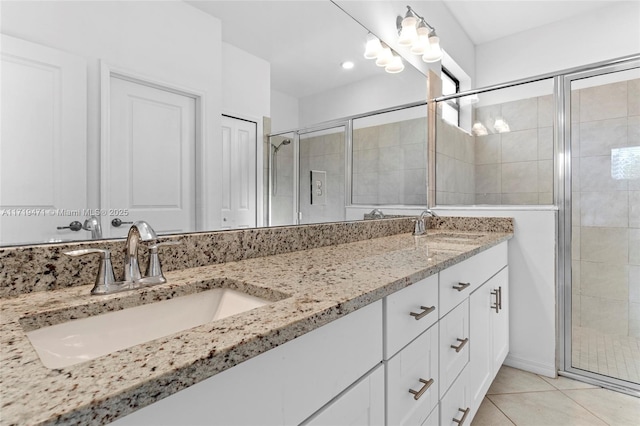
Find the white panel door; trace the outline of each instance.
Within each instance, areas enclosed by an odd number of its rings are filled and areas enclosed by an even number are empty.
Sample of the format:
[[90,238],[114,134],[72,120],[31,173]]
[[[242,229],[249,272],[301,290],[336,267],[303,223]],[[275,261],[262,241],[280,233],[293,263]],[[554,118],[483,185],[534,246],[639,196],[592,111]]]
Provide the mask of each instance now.
[[221,229],[229,229],[248,228],[256,226],[256,170],[257,166],[256,159],[256,127],[255,123],[226,116],[222,116],[222,178]]
[[179,233],[195,231],[195,155],[196,133],[196,102],[194,98],[155,87],[110,76],[109,133],[105,170],[107,176],[103,177],[108,183],[104,208],[109,219],[104,228],[107,237],[121,237],[127,234],[128,224],[116,227],[110,222],[117,217],[124,222],[145,220],[159,233]]
[[57,230],[57,226],[68,226],[71,221],[84,219],[83,210],[87,208],[86,159],[86,63],[82,58],[37,44],[1,35],[1,123],[0,148],[0,244],[72,239],[84,239],[90,235],[85,231]]

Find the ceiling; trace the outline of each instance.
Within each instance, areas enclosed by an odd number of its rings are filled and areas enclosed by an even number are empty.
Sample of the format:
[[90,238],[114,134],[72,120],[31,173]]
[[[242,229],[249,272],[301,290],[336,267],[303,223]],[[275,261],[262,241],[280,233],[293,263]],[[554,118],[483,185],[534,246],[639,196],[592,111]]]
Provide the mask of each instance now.
[[[189,4],[220,19],[222,23],[222,37],[224,41],[263,59],[270,63],[272,88],[298,98],[321,92],[385,73],[362,55],[368,31],[328,0],[264,1],[222,1],[184,0]],[[586,1],[579,0],[567,1],[525,1],[443,0],[444,4],[476,45],[575,16],[611,4],[614,0]],[[399,10],[404,10],[404,4],[410,4],[418,10],[426,9],[428,0],[383,0],[387,2],[397,1]],[[346,60],[355,61],[355,69],[348,71],[340,69],[340,63]],[[404,72],[418,72],[410,66],[407,66]]]

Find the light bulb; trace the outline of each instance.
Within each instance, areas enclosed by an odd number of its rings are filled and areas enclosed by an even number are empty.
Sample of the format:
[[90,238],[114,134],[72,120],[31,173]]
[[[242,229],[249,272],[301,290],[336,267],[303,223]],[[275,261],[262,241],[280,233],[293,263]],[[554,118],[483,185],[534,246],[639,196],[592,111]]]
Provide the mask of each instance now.
[[386,45],[381,48],[381,49],[377,57],[376,64],[377,66],[381,67],[385,67],[390,63],[393,58],[393,55],[390,48]]
[[414,54],[419,55],[423,55],[427,49],[429,44],[428,33],[429,35],[429,30],[426,26],[422,25],[417,28],[417,38],[411,47],[410,51]]
[[376,37],[370,34],[366,45],[364,56],[367,59],[376,59],[382,47],[380,40]]
[[488,135],[488,131],[486,127],[481,123],[479,122],[475,122],[472,128],[472,131],[473,135],[478,136],[484,136]]
[[385,67],[385,71],[389,73],[398,73],[403,71],[404,69],[404,65],[401,57],[397,55],[393,55],[391,62]]

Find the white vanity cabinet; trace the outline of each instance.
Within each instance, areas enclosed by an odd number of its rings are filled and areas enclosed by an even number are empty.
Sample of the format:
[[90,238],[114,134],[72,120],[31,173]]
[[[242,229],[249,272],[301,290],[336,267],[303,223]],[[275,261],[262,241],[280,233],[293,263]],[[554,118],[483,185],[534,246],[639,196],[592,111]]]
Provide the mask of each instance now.
[[473,293],[470,298],[470,309],[471,331],[473,339],[473,344],[469,368],[469,378],[471,386],[471,406],[475,413],[507,355],[509,346],[508,285],[508,267],[505,267],[498,273]]
[[[382,301],[377,301],[350,314],[211,377],[120,419],[113,423],[119,425],[267,425],[300,424],[381,363],[382,357]],[[365,398],[353,398],[351,402],[362,402],[362,407],[352,406],[353,411],[367,411],[372,404]],[[378,393],[377,407],[383,407],[382,394]]]

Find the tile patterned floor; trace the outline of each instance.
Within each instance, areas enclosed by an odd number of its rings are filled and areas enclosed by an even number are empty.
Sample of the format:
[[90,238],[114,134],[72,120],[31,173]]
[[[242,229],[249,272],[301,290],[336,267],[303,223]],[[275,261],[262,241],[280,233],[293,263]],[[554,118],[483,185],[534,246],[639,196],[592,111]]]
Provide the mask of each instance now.
[[591,425],[612,426],[640,426],[640,398],[619,393],[562,377],[552,379],[512,368],[503,366],[494,381],[472,423],[473,426],[500,426],[504,425],[529,426],[587,426]]
[[608,335],[596,330],[580,327],[573,327],[572,366],[578,368],[629,381],[640,383],[640,339],[633,337]]

